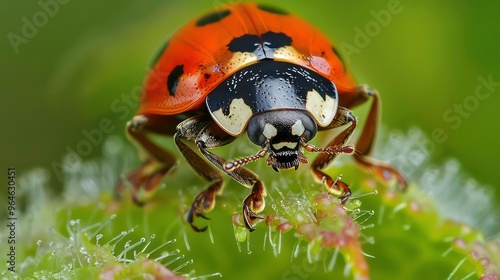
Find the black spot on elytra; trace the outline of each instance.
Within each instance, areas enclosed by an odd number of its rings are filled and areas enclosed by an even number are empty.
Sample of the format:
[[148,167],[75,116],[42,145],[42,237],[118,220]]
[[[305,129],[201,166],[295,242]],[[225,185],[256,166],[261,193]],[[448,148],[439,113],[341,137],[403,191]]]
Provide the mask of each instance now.
[[343,58],[334,46],[331,47],[333,48],[331,48],[335,55],[338,57],[342,64],[343,68],[345,68],[345,62]]
[[272,60],[274,51],[275,50],[285,46],[290,46],[292,42],[292,39],[284,33],[277,33],[270,31],[265,33],[260,36],[247,34],[237,38],[232,39],[228,45],[228,50],[232,52],[250,52],[255,54],[260,59],[268,58]]
[[261,35],[264,44],[273,49],[277,49],[286,46],[290,46],[292,42],[292,38],[283,33],[275,33],[270,31]]
[[183,74],[184,73],[183,69],[183,65],[176,65],[170,73],[167,79],[167,89],[168,89],[171,96],[174,96],[175,94],[176,89],[178,85],[179,79]]
[[260,41],[259,36],[255,35],[246,34],[242,36],[237,38],[232,39],[230,43],[226,46],[228,46],[228,50],[232,52],[253,52],[259,47]]
[[282,9],[271,6],[264,4],[259,4],[257,7],[261,10],[267,12],[279,15],[287,15],[290,14],[286,11]]
[[228,10],[219,10],[206,15],[201,18],[196,22],[196,26],[200,27],[203,26],[213,23],[217,22],[228,16],[231,12]]
[[169,40],[167,40],[163,45],[157,52],[150,66],[152,68],[156,65],[158,61],[161,57],[165,51],[168,47],[169,43]]

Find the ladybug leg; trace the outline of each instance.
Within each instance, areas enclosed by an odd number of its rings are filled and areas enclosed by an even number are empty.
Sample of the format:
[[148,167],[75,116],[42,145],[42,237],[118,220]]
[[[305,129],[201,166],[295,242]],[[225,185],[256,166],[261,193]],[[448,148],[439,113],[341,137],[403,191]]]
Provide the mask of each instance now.
[[[215,205],[215,198],[222,193],[224,182],[222,174],[207,162],[182,140],[188,140],[198,142],[199,134],[203,134],[207,127],[212,121],[205,115],[189,118],[178,125],[177,131],[174,137],[175,143],[183,156],[197,174],[210,183],[210,186],[198,195],[195,198],[187,217],[187,220],[195,231],[200,232],[205,231],[207,227],[200,228],[193,224],[195,216],[209,219],[202,213],[211,211]],[[225,137],[218,137],[215,144],[221,146],[231,142],[234,138],[226,134]]]
[[[186,159],[199,175],[212,183],[208,188],[197,196],[188,215],[188,221],[196,231],[204,231],[206,227],[200,229],[192,224],[195,216],[203,217],[200,207],[206,212],[211,210],[215,204],[215,196],[222,192],[223,180],[221,174],[213,166],[214,166],[244,186],[253,188],[251,194],[244,200],[243,207],[243,215],[245,224],[249,231],[254,231],[253,225],[257,219],[264,218],[254,214],[264,210],[266,192],[263,184],[253,172],[241,167],[229,170],[224,167],[228,162],[221,157],[207,150],[225,145],[233,141],[235,138],[229,135],[212,122],[199,124],[200,120],[193,118],[185,121],[179,125],[175,138],[176,143]],[[212,165],[212,166],[207,163],[180,139],[190,139],[195,138],[195,142],[201,153]],[[197,130],[199,132],[196,136],[194,135]],[[197,129],[203,126],[200,130]]]
[[[130,139],[138,148],[140,156],[143,160],[142,166],[130,172],[126,176],[126,181],[132,184],[133,188],[132,193],[132,198],[135,203],[139,205],[143,205],[145,199],[153,193],[166,173],[173,169],[176,164],[176,158],[159,146],[150,140],[147,133],[161,133],[166,134],[161,124],[165,122],[156,117],[150,117],[142,115],[138,115],[127,123],[127,135]],[[122,192],[125,186],[124,180],[120,180],[117,185],[117,193]]]
[[401,172],[389,164],[370,158],[368,155],[371,151],[374,144],[375,136],[377,128],[380,104],[380,101],[377,92],[365,86],[361,86],[357,88],[359,96],[368,96],[372,98],[372,104],[368,115],[367,120],[356,146],[357,153],[354,156],[355,160],[361,165],[373,170],[376,175],[384,181],[388,181],[395,177],[398,182],[404,190],[407,186],[407,182]]
[[[337,154],[333,153],[320,153],[311,164],[312,172],[316,180],[323,183],[329,192],[339,196],[339,199],[342,204],[346,203],[351,194],[351,191],[347,184],[340,180],[342,176],[338,176],[335,180],[321,170],[328,167],[335,158]],[[342,126],[351,123],[348,127],[340,132],[327,146],[330,147],[341,147],[345,146],[355,129],[357,122],[356,118],[352,115],[351,111],[343,107],[339,107],[333,122],[326,129],[330,129]],[[307,145],[305,149],[309,149]]]
[[[203,135],[198,139],[197,144],[202,154],[214,165],[235,180],[244,186],[252,188],[250,195],[243,201],[243,218],[245,225],[250,232],[254,230],[254,225],[259,219],[263,219],[263,217],[256,214],[264,210],[265,206],[265,201],[266,191],[262,181],[259,180],[256,174],[243,167],[239,167],[232,170],[228,170],[224,168],[228,162],[228,161],[208,151],[207,148],[213,148],[216,143],[208,139],[214,136],[208,133]],[[219,129],[215,124],[212,127]],[[205,140],[211,141],[209,143]]]

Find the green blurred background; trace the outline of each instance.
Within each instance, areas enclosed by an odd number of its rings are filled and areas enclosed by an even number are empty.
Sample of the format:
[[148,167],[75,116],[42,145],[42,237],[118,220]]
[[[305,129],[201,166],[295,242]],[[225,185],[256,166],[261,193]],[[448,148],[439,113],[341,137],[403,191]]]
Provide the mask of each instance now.
[[[50,167],[55,162],[59,162],[68,149],[76,150],[80,142],[86,138],[83,132],[99,128],[99,123],[104,117],[112,120],[111,134],[123,135],[124,124],[133,114],[134,108],[124,98],[134,93],[140,85],[154,54],[162,44],[177,28],[206,10],[232,1],[153,1],[121,0],[95,1],[46,0],[40,1],[1,1],[2,21],[0,32],[3,36],[0,45],[0,103],[2,107],[1,166],[15,166],[21,173],[35,166]],[[500,182],[498,167],[500,131],[494,114],[500,104],[498,94],[500,87],[496,86],[487,99],[474,103],[475,90],[480,83],[479,76],[500,82],[500,74],[498,45],[500,41],[500,11],[496,0],[473,2],[467,1],[324,1],[311,0],[306,2],[296,1],[265,1],[292,11],[314,24],[334,40],[350,64],[359,82],[369,84],[381,92],[384,108],[382,122],[389,130],[396,129],[406,132],[410,127],[417,126],[430,135],[435,128],[442,128],[447,137],[445,142],[437,145],[431,156],[436,165],[451,157],[457,158],[465,171],[482,184],[497,187]],[[387,22],[375,19],[382,9],[396,11]],[[42,3],[59,3],[56,12],[43,15]],[[91,154],[83,156],[83,160],[92,158],[101,151],[101,142],[91,146]],[[462,116],[453,106],[466,102]],[[368,40],[360,40],[359,30],[368,35]],[[57,175],[52,172],[53,185],[58,185]],[[113,105],[123,108],[118,112],[111,109]],[[34,29],[27,27],[26,20],[34,24]],[[450,120],[443,119],[447,112]],[[500,191],[495,194],[500,200]]]
[[[34,167],[44,167],[51,171],[51,183],[57,190],[62,184],[53,168],[69,150],[75,150],[86,138],[85,134],[98,129],[103,119],[110,119],[111,125],[103,135],[123,134],[125,122],[133,116],[135,107],[128,99],[140,86],[153,56],[166,39],[180,26],[207,10],[232,1],[158,1],[120,0],[46,1],[1,1],[0,8],[3,12],[0,29],[3,39],[0,44],[0,95],[2,131],[0,140],[2,169],[12,165],[17,168],[19,175]],[[336,43],[360,83],[366,83],[380,91],[383,102],[382,122],[388,131],[396,129],[406,133],[411,127],[418,127],[429,136],[436,129],[442,129],[447,138],[443,143],[436,143],[430,156],[435,164],[439,165],[449,158],[458,159],[464,171],[481,184],[496,189],[500,184],[498,169],[500,126],[496,123],[500,88],[499,46],[500,38],[500,11],[497,1],[420,1],[416,0],[386,1],[328,1],[311,0],[307,1],[264,1],[284,8],[304,18],[320,29]],[[102,141],[96,141],[81,159],[86,160],[100,156]],[[477,87],[481,85],[481,77],[495,81],[488,92],[485,86],[479,93],[489,96],[481,100],[475,95]],[[56,12],[44,15],[41,3],[58,3]],[[388,20],[376,21],[382,11],[395,11]],[[500,203],[500,192],[496,191],[496,198]],[[363,41],[359,32],[367,34]],[[27,22],[36,24],[30,29]],[[463,106],[463,112],[459,112],[458,106]]]

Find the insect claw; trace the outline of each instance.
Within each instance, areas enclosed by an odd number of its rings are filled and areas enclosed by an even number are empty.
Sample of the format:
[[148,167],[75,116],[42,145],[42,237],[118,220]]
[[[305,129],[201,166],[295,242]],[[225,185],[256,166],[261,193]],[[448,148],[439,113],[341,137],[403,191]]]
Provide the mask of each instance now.
[[203,228],[198,228],[198,227],[191,223],[190,224],[190,225],[194,231],[199,232],[203,232],[207,230],[208,228],[208,226],[202,227]]
[[256,214],[252,211],[251,211],[247,205],[244,206],[243,214],[243,218],[246,228],[251,232],[255,230],[255,228],[252,224],[258,219],[262,220],[265,217]]
[[207,226],[200,228],[194,225],[194,217],[200,217],[207,220],[209,220],[211,219],[207,217],[197,209],[195,209],[192,207],[189,212],[186,219],[192,228],[197,232],[204,232],[209,227]]
[[201,213],[200,213],[195,216],[200,217],[206,220],[210,220],[210,218]]

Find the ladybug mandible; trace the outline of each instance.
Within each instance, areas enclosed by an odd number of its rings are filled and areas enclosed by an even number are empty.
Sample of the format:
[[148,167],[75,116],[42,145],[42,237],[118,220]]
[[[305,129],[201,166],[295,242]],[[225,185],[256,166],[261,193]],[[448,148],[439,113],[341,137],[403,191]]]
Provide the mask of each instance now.
[[[379,111],[379,98],[376,92],[365,86],[358,86],[334,47],[324,35],[304,21],[284,11],[264,5],[246,3],[223,7],[189,23],[172,36],[154,61],[152,74],[146,80],[140,106],[136,115],[127,125],[127,133],[145,158],[141,166],[127,175],[127,179],[133,186],[133,201],[142,204],[141,194],[154,191],[161,180],[176,164],[176,158],[150,139],[150,134],[173,135],[174,141],[180,152],[195,171],[211,185],[196,197],[186,218],[195,231],[205,230],[194,225],[194,217],[202,217],[215,206],[215,197],[221,194],[224,183],[223,173],[252,190],[243,203],[243,216],[246,227],[251,231],[265,205],[266,190],[258,176],[242,166],[252,161],[267,157],[266,164],[275,170],[297,168],[308,161],[302,151],[319,153],[310,166],[315,179],[325,185],[329,192],[339,195],[340,202],[345,204],[351,193],[349,186],[337,178],[333,179],[323,171],[339,153],[352,154],[359,164],[372,170],[384,180],[397,179],[403,188],[407,184],[400,171],[389,165],[367,157],[373,145]],[[228,144],[246,132],[250,141],[261,148],[256,154],[239,160],[228,161],[208,150]],[[346,144],[358,123],[350,109],[372,98],[372,105],[356,148]],[[322,149],[308,143],[318,132],[339,127],[347,126]],[[195,151],[186,143],[192,141],[199,151]],[[124,181],[118,183],[119,190],[123,188]]]

